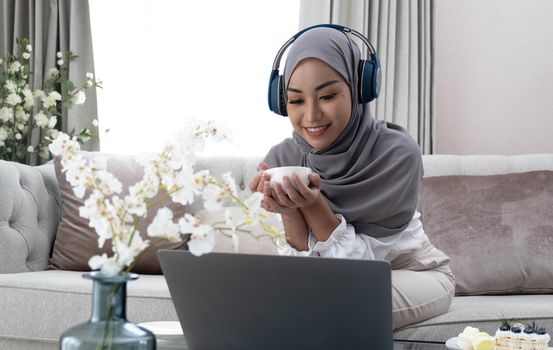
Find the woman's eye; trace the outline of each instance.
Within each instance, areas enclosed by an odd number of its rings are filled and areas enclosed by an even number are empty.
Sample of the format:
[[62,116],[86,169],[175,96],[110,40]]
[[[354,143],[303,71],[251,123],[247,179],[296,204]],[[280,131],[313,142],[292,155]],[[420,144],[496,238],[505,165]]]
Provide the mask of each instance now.
[[332,93],[334,94],[325,95],[320,98],[322,100],[323,100],[327,101],[332,99],[338,94],[334,93]]
[[288,103],[291,104],[299,104],[303,102],[303,100],[301,99],[292,99],[291,101],[290,99]]

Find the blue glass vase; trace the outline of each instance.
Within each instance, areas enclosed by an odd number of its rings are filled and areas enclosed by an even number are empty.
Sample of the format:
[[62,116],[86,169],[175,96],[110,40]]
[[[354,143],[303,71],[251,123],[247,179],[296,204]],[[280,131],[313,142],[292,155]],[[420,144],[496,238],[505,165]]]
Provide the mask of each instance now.
[[137,280],[138,274],[129,273],[122,275],[108,276],[100,272],[89,272],[82,276],[93,280],[92,304],[92,314],[89,321],[66,330],[60,337],[60,350],[106,350],[110,349],[133,350],[145,350],[156,349],[156,340],[154,334],[148,330],[127,321],[126,316],[126,281]]

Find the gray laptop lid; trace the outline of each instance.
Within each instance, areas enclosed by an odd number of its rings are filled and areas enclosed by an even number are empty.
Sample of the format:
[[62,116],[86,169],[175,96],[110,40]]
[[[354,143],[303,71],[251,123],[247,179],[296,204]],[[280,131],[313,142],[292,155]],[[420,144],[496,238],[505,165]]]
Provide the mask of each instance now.
[[321,258],[224,253],[212,253],[198,257],[185,251],[173,250],[159,250],[158,255],[189,349],[194,350],[239,350],[346,349],[368,349],[389,350],[393,348],[391,301],[391,269],[388,262]]

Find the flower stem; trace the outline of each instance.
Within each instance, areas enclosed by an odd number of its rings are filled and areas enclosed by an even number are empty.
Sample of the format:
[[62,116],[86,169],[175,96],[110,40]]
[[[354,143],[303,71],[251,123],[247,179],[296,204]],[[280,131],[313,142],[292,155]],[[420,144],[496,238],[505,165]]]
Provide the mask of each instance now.
[[118,288],[123,285],[119,283],[113,283],[109,294],[107,303],[109,306],[106,323],[104,329],[104,333],[101,342],[96,345],[96,350],[102,350],[109,334],[109,345],[108,349],[112,349],[113,335],[113,329],[114,325],[112,323],[113,308],[114,304],[113,302],[113,298],[118,291]]

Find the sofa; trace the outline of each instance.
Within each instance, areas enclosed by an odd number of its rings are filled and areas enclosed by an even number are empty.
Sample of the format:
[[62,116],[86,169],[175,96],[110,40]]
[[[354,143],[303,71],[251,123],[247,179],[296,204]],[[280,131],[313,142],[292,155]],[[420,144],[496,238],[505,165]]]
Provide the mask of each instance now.
[[[59,336],[65,329],[87,320],[90,315],[91,299],[91,281],[82,278],[83,271],[46,270],[56,237],[62,204],[53,163],[34,167],[0,160],[0,349],[56,349]],[[487,203],[496,200],[493,194],[483,194],[481,183],[472,193],[465,183],[460,189],[450,189],[466,179],[491,181],[496,176],[539,172],[542,180],[542,173],[553,170],[553,153],[509,156],[489,155],[457,156],[453,155],[423,155],[424,179],[438,179],[438,184],[429,183],[422,186],[420,205],[424,223],[436,230],[436,240],[453,253],[452,264],[480,248],[479,237],[498,226],[503,228],[503,233],[510,232],[504,223],[477,226],[478,219],[484,220],[494,215],[486,212],[489,205],[479,206],[478,201]],[[498,327],[501,319],[515,319],[523,321],[534,321],[553,332],[553,296],[549,288],[553,284],[553,280],[540,282],[538,276],[526,282],[525,261],[507,268],[510,276],[522,271],[523,281],[518,287],[487,291],[476,288],[472,294],[470,283],[483,274],[498,275],[493,256],[495,250],[492,244],[483,255],[483,268],[473,265],[475,258],[456,266],[456,270],[466,280],[453,301],[448,313],[395,331],[395,339],[443,342],[461,332],[467,324],[491,333]],[[135,323],[165,320],[178,320],[163,275],[143,275],[128,284],[127,317]],[[243,191],[254,173],[260,157],[202,157],[197,165],[219,175],[230,170]],[[553,207],[546,207],[547,199],[541,204],[544,215],[533,212],[524,216],[539,215],[533,222],[546,219],[537,226],[546,239],[542,242],[546,247],[553,246],[553,223],[548,221]],[[251,253],[276,253],[270,242],[247,241],[239,251]],[[531,271],[552,270],[547,260],[553,251],[540,248],[539,261],[535,262],[536,257],[528,256],[528,264],[538,263],[538,267],[530,266]],[[524,179],[516,179],[517,185],[502,181],[503,186],[514,189],[502,193],[526,193]],[[462,202],[465,210],[477,210],[485,215],[476,215],[472,212],[469,219],[459,214],[461,210],[456,205]],[[225,241],[216,246],[216,251],[230,251],[230,245]],[[454,241],[465,233],[470,231],[470,240]],[[455,247],[469,243],[474,245],[458,252]],[[198,206],[190,206],[189,212],[200,211]],[[454,232],[454,237],[439,235],[446,232]],[[457,222],[453,228],[446,225],[451,221]],[[461,220],[472,220],[466,227]],[[469,198],[457,199],[468,194]],[[432,199],[439,204],[428,203]],[[510,249],[518,249],[515,244]]]

